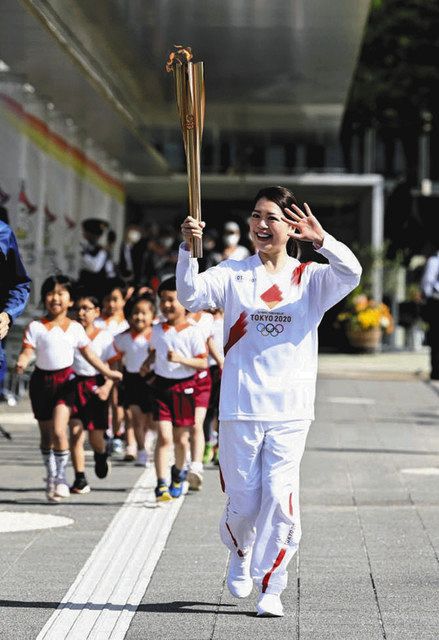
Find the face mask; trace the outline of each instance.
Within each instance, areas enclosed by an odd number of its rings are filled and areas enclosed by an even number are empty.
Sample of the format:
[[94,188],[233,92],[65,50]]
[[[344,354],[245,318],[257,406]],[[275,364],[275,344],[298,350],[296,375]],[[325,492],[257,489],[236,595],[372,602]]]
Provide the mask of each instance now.
[[133,230],[129,232],[127,236],[127,239],[129,243],[136,244],[141,238],[141,234],[140,232],[136,230]]
[[167,238],[162,238],[160,239],[160,243],[163,247],[167,249],[171,248],[174,242],[173,238],[169,237]]
[[235,234],[232,234],[228,235],[224,235],[223,238],[224,244],[229,247],[233,246],[237,246],[240,238],[239,235]]

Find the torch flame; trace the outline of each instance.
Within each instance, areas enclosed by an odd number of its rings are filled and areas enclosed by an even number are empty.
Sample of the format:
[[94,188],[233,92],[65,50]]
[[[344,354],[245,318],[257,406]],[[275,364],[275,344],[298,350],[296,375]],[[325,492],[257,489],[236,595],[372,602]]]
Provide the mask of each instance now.
[[168,73],[173,71],[176,64],[181,65],[190,61],[193,57],[191,47],[182,45],[173,45],[178,50],[174,52],[170,52],[169,57],[166,63],[166,70]]

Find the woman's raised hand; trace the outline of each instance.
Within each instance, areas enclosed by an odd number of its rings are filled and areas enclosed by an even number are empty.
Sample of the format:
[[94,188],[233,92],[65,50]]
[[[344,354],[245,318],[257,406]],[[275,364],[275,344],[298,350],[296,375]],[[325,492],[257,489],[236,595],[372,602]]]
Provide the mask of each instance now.
[[184,239],[187,245],[189,245],[192,238],[202,238],[203,230],[205,226],[205,222],[199,222],[194,218],[188,215],[183,222],[181,226],[181,231]]
[[291,235],[294,239],[308,242],[312,242],[318,247],[322,246],[325,233],[322,227],[311,211],[310,207],[304,202],[304,211],[294,204],[289,208],[284,209],[285,215],[282,219],[290,225],[294,231]]

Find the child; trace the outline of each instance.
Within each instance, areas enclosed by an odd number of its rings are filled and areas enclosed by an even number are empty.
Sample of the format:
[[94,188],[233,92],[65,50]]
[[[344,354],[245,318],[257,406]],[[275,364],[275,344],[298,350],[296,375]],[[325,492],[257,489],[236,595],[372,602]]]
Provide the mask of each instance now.
[[[195,404],[194,399],[196,381],[195,373],[207,368],[207,358],[205,342],[199,330],[187,320],[185,308],[177,301],[175,277],[161,283],[158,290],[160,301],[160,309],[167,322],[153,326],[151,342],[152,353],[142,368],[143,375],[149,371],[154,357],[154,371],[155,375],[154,390],[156,394],[155,411],[154,417],[158,422],[158,436],[155,455],[157,479],[156,495],[157,501],[167,501],[182,494],[183,482],[186,476],[184,469],[188,448],[189,435],[194,425]],[[166,481],[168,475],[170,450],[173,440],[175,448],[175,463],[171,471],[171,483],[169,487]]]
[[[190,441],[191,447],[191,462],[187,479],[189,484],[189,488],[193,490],[201,490],[203,479],[203,457],[205,445],[205,440],[203,427],[210,399],[212,384],[210,370],[207,368],[196,373],[196,384],[194,397],[195,401],[195,422]],[[206,348],[208,352],[208,344],[213,337],[213,331],[214,321],[213,316],[209,313],[202,311],[188,314],[189,321],[193,323],[199,330],[205,342]]]
[[41,289],[41,297],[47,312],[45,317],[31,322],[25,332],[22,350],[18,358],[16,368],[18,374],[23,373],[34,353],[36,357],[36,365],[31,377],[29,390],[32,407],[35,417],[39,424],[41,439],[41,451],[47,471],[46,496],[51,502],[70,495],[69,487],[65,477],[65,471],[68,460],[68,445],[67,428],[70,411],[61,396],[66,390],[66,384],[75,377],[72,367],[75,349],[80,349],[84,358],[102,374],[110,379],[117,380],[121,378],[121,373],[113,371],[94,354],[90,346],[90,341],[81,325],[69,319],[67,314],[73,303],[71,296],[72,285],[70,279],[62,274],[45,279]]
[[[105,329],[111,332],[114,336],[129,329],[129,325],[125,317],[124,313],[127,291],[124,281],[116,278],[110,280],[103,298],[102,313],[100,317],[96,319],[94,323],[97,328]],[[113,432],[112,450],[116,453],[122,453],[122,441],[121,439],[123,428],[122,426],[125,420],[125,432],[127,448],[126,453],[126,460],[133,460],[135,451],[135,440],[133,430],[130,424],[129,416],[123,410],[123,385],[113,388],[111,395],[112,428]]]
[[130,411],[137,447],[137,453],[136,466],[146,466],[148,459],[147,452],[145,448],[145,439],[147,431],[152,429],[152,415],[153,403],[152,394],[144,379],[139,372],[143,363],[149,355],[150,349],[151,328],[155,313],[155,305],[150,295],[144,294],[128,301],[126,311],[129,318],[130,330],[115,336],[114,343],[117,352],[122,356],[124,367],[123,375],[124,395],[124,407]]
[[[94,452],[95,473],[98,478],[105,478],[109,472],[110,464],[106,450],[105,432],[108,428],[109,406],[108,400],[114,383],[110,380],[105,380],[94,367],[90,365],[77,349],[76,349],[73,364],[73,368],[76,375],[71,387],[72,395],[71,400],[67,403],[72,409],[70,424],[72,462],[75,473],[75,480],[70,492],[82,494],[89,493],[90,489],[85,474],[84,437],[84,428],[88,431],[90,444]],[[91,350],[105,362],[111,363],[117,359],[117,354],[113,346],[113,335],[108,331],[94,327],[94,322],[100,315],[99,301],[95,297],[84,293],[76,300],[75,309],[77,319],[84,328],[89,339]]]
[[224,312],[220,309],[213,309],[209,311],[214,319],[212,333],[207,342],[209,350],[209,367],[212,385],[209,404],[206,416],[204,422],[205,449],[203,459],[204,465],[212,461],[218,465],[218,454],[217,437],[219,426],[218,418],[219,406],[219,398],[222,368],[224,363],[224,351],[223,347],[224,341]]
[[103,298],[102,313],[94,322],[95,326],[101,329],[106,329],[114,335],[121,333],[130,327],[125,317],[124,312],[126,289],[124,282],[116,278],[111,280],[106,292]]

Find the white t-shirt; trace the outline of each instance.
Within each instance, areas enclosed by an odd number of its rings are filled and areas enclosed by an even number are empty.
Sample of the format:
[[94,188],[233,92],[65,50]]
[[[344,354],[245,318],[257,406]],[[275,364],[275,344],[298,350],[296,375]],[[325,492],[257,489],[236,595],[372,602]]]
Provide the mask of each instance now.
[[[94,334],[90,338],[90,346],[92,350],[103,362],[107,362],[117,357],[117,353],[113,345],[113,336],[110,332],[96,328]],[[75,350],[73,365],[74,370],[77,375],[86,376],[94,376],[100,374],[82,355],[79,349]]]
[[268,273],[258,254],[241,261],[228,260],[198,275],[198,264],[181,245],[177,268],[177,291],[179,301],[190,311],[208,308],[224,308],[225,360],[221,385],[220,420],[258,420],[265,421],[310,420],[314,419],[314,404],[318,346],[317,329],[325,311],[349,293],[359,282],[362,268],[355,256],[345,245],[326,234],[320,251],[329,261],[329,265],[313,263],[300,264],[298,260],[288,257],[282,271],[274,275]]
[[122,313],[120,316],[109,318],[100,317],[95,320],[94,324],[97,328],[107,330],[114,336],[120,333],[124,332],[129,329],[129,323],[125,318]]
[[185,358],[205,357],[206,351],[205,339],[198,327],[188,321],[176,327],[163,323],[154,326],[152,331],[151,346],[156,352],[156,356],[154,366],[154,370],[156,374],[166,378],[177,379],[183,379],[194,375],[197,370],[191,367],[178,363],[170,362],[167,358],[169,350],[177,352]]
[[35,349],[36,353],[36,359],[35,364],[37,368],[48,371],[53,371],[72,366],[74,358],[75,349],[82,349],[91,343],[82,325],[75,321],[66,318],[62,326],[56,324],[44,317],[31,322],[25,331],[23,342],[23,346]]
[[[224,344],[224,321],[223,317],[219,317],[215,318],[212,315],[213,319],[212,336],[213,340],[217,349],[222,356],[224,356],[223,350]],[[210,354],[208,361],[209,367],[218,365],[216,361]]]
[[212,314],[205,312],[196,312],[198,313],[189,314],[186,319],[191,323],[198,328],[202,335],[206,343],[209,337],[213,336],[213,324],[214,320]]
[[114,345],[118,353],[122,355],[122,359],[126,370],[131,373],[139,373],[141,366],[148,356],[150,351],[151,329],[145,331],[140,334],[130,330],[114,336]]

